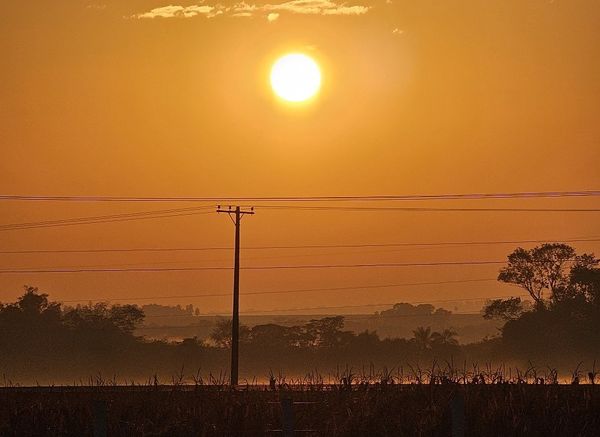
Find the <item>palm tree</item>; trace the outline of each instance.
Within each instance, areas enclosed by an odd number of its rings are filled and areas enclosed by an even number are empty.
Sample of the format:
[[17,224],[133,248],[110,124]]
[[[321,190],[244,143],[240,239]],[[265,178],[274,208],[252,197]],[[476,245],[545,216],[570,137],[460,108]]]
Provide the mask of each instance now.
[[457,333],[451,329],[445,329],[441,332],[434,332],[431,336],[431,340],[433,344],[442,345],[458,345],[458,340],[454,337],[456,337]]
[[423,327],[419,327],[413,331],[414,340],[418,347],[422,350],[430,349],[432,344],[432,340],[431,329],[430,327],[425,328]]

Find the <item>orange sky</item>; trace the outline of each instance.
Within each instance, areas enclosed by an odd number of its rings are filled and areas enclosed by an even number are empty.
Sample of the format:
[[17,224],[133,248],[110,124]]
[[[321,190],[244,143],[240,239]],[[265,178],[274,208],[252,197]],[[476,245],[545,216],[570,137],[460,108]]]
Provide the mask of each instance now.
[[[0,71],[0,194],[166,196],[230,196],[401,194],[497,192],[598,189],[600,150],[600,4],[596,1],[430,1],[221,3],[136,0],[81,2],[58,0],[49,5],[7,0],[0,15],[0,48],[4,59]],[[467,241],[588,237],[600,235],[599,213],[324,212],[259,210],[243,224],[243,245]],[[193,247],[230,245],[234,230],[227,218],[214,214],[128,222],[0,232],[0,250],[135,247]],[[103,273],[68,275],[0,275],[0,300],[14,299],[25,283],[37,285],[58,299],[95,299],[227,292],[231,285],[230,272],[180,273]],[[243,272],[242,291],[365,285],[496,277],[498,266]],[[244,265],[326,264],[503,259],[514,245],[363,251],[346,249],[243,252]],[[345,292],[322,292],[242,297],[242,310],[340,305],[501,295],[517,291],[493,282]],[[230,252],[151,254],[0,255],[2,268],[118,265],[171,266],[230,265]],[[323,72],[322,92],[316,101],[301,111],[285,107],[272,96],[267,73],[275,57],[290,51],[304,51],[320,62]],[[0,202],[2,224],[183,207],[189,204],[84,204]],[[598,200],[429,202],[426,206],[598,207]],[[206,312],[228,310],[230,298],[163,300],[167,303],[193,303]],[[576,243],[577,249],[600,252],[599,242]]]

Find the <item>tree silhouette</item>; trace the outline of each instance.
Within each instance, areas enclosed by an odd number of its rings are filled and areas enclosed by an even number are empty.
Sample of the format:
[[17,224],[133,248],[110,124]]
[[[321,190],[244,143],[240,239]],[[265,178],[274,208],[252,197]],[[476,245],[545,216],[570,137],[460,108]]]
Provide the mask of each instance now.
[[413,305],[409,303],[395,303],[391,309],[381,311],[380,316],[415,315],[431,315],[434,311],[435,307],[430,304],[425,304]]
[[336,316],[334,317],[326,317],[322,319],[312,320],[305,325],[304,329],[309,341],[315,346],[326,348],[329,348],[337,346],[344,342],[346,332],[342,330],[344,323],[344,316]]
[[569,286],[559,291],[557,298],[561,300],[576,299],[578,296],[597,307],[600,307],[600,268],[598,267],[600,260],[589,254],[578,256],[574,265],[571,269],[569,277]]
[[488,320],[493,319],[499,319],[507,321],[517,319],[525,310],[524,304],[519,296],[514,298],[502,299],[494,299],[487,302],[483,309],[483,317]]
[[[575,249],[563,244],[544,244],[528,251],[518,248],[509,257],[509,265],[500,271],[499,280],[516,284],[529,291],[534,300],[535,305],[532,311],[524,311],[518,298],[489,302],[484,311],[484,317],[502,317],[507,321],[502,330],[502,346],[506,351],[530,358],[553,356],[596,356],[600,342],[600,270],[598,266],[600,261],[591,254],[576,255]],[[550,292],[548,300],[543,298],[544,289]]]
[[500,270],[498,281],[515,284],[524,289],[531,295],[537,307],[541,308],[545,307],[544,296],[544,290],[549,290],[552,296],[555,291],[562,289],[568,284],[569,274],[567,267],[569,261],[574,260],[576,254],[574,249],[569,245],[556,243],[547,243],[529,250],[518,248],[508,256],[508,265]]
[[110,308],[109,317],[112,323],[123,332],[131,334],[135,329],[139,325],[143,322],[145,316],[143,311],[135,305],[115,305]]
[[457,336],[457,332],[451,329],[445,329],[441,332],[433,332],[431,335],[431,341],[432,345],[453,346],[458,345],[458,341],[455,337]]
[[[231,348],[232,331],[233,327],[231,319],[218,319],[216,325],[209,336],[218,347],[227,348]],[[239,329],[239,335],[240,343],[244,343],[248,342],[250,335],[250,331],[247,326],[240,324]]]
[[250,340],[253,346],[265,348],[279,348],[292,346],[295,342],[293,329],[288,327],[275,324],[266,324],[262,325],[255,325],[250,331]]
[[423,328],[425,327],[419,327],[413,331],[414,339],[417,346],[420,350],[424,350],[431,349],[433,338],[432,340],[431,327]]
[[28,286],[24,286],[25,292],[23,295],[18,298],[15,306],[24,316],[34,317],[42,315],[47,317],[58,318],[60,317],[60,304],[55,302],[49,302],[47,294],[39,294],[37,287]]

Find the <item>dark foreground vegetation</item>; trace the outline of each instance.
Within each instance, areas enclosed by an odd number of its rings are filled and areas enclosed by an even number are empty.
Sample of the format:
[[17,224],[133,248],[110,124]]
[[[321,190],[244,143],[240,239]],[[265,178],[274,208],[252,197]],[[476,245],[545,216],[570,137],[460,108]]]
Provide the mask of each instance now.
[[596,436],[600,434],[600,386],[594,385],[466,384],[422,384],[404,385],[363,383],[351,385],[309,385],[269,389],[262,387],[248,387],[233,391],[219,386],[173,387],[107,387],[59,389],[0,389],[0,436],[101,435],[105,432],[111,436],[194,436],[282,435],[281,429],[296,429],[296,435],[341,436],[443,436],[456,435],[479,436]]

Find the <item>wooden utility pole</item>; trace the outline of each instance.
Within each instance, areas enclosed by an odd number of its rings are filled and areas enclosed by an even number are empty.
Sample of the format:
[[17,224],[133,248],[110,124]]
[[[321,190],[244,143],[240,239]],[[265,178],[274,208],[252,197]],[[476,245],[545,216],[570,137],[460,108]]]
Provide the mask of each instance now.
[[239,285],[240,255],[240,225],[242,217],[247,214],[254,214],[253,207],[248,210],[242,210],[240,206],[236,206],[234,210],[230,205],[226,210],[218,206],[217,213],[227,213],[232,220],[235,226],[234,270],[233,291],[233,300],[231,344],[231,362],[230,383],[232,387],[238,385],[239,342]]

